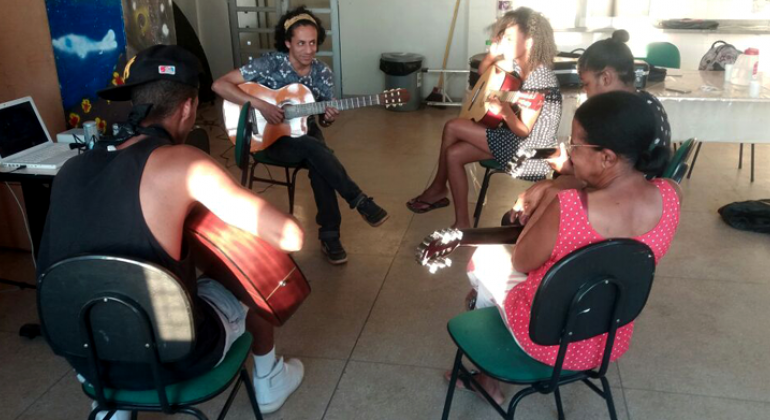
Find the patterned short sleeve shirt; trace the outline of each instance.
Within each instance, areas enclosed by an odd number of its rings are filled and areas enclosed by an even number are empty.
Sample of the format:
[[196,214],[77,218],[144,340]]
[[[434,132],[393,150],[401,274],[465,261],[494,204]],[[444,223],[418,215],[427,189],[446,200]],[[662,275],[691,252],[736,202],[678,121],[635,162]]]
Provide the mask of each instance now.
[[333,74],[330,68],[324,63],[316,59],[312,62],[310,72],[305,76],[299,75],[291,64],[287,53],[279,52],[268,52],[257,58],[252,59],[249,63],[241,67],[240,71],[244,79],[248,82],[255,82],[272,89],[279,89],[292,83],[301,83],[309,88],[317,102],[334,100],[334,89]]

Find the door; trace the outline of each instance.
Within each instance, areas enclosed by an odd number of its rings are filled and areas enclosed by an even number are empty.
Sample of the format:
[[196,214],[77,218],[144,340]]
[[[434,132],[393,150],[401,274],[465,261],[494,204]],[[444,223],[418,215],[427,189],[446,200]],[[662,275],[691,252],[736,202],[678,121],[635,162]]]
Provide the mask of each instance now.
[[274,29],[281,15],[296,4],[305,6],[319,18],[327,34],[326,41],[318,48],[317,59],[325,63],[333,70],[335,83],[335,93],[338,98],[342,96],[338,0],[228,0],[234,64],[238,68],[249,62],[252,58],[257,57],[266,52],[274,51]]

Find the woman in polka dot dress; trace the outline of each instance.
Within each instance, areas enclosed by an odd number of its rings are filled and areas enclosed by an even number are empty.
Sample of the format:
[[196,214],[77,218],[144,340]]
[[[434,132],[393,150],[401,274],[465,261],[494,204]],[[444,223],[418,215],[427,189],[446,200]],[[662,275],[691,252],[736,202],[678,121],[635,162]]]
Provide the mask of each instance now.
[[[519,346],[531,357],[545,364],[554,365],[559,346],[541,346],[531,341],[529,334],[530,313],[535,294],[545,274],[555,263],[577,249],[610,238],[633,238],[648,245],[653,251],[656,263],[667,253],[679,222],[681,193],[676,182],[663,179],[646,180],[646,174],[660,175],[669,161],[670,149],[656,141],[657,131],[655,116],[644,98],[629,92],[616,91],[591,97],[576,112],[572,127],[572,136],[566,170],[584,184],[586,188],[561,190],[549,203],[542,203],[528,222],[512,252],[513,271],[504,276],[484,276],[482,270],[472,270],[471,281],[478,293],[477,307],[496,306]],[[606,335],[569,344],[563,367],[568,370],[584,370],[600,366]],[[611,355],[613,361],[625,353],[629,346],[633,328],[633,322],[619,329]],[[498,400],[503,400],[498,383],[482,375],[480,383]],[[479,265],[483,260],[474,255],[474,264]]]
[[[487,57],[480,63],[479,72],[484,73],[490,66],[495,65],[506,71],[517,73],[523,81],[521,90],[538,95],[544,100],[542,108],[536,109],[501,102],[494,97],[489,100],[491,106],[502,114],[504,122],[501,127],[489,129],[478,123],[460,118],[451,120],[444,126],[437,173],[431,184],[424,192],[407,203],[408,208],[418,214],[449,205],[447,181],[455,202],[455,228],[471,227],[467,199],[468,184],[464,168],[466,164],[493,158],[504,167],[514,158],[520,149],[548,147],[555,145],[561,109],[561,96],[556,78],[551,69],[556,50],[551,26],[543,15],[523,7],[506,14],[493,26],[496,41]],[[534,181],[542,178],[551,170],[547,162],[541,161],[530,161],[515,170],[514,176]]]

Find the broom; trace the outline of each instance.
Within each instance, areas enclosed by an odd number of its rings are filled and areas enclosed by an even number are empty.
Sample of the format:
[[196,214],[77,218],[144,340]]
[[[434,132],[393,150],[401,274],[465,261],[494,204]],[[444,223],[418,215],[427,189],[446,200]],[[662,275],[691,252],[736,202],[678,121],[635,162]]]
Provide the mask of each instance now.
[[[459,7],[461,0],[456,0],[453,16],[451,23],[442,64],[442,70],[446,69],[449,53],[452,42]],[[443,88],[444,80],[444,72],[440,73],[440,74],[437,86],[433,88],[432,92],[427,96],[426,101],[429,102],[445,102],[446,95]]]

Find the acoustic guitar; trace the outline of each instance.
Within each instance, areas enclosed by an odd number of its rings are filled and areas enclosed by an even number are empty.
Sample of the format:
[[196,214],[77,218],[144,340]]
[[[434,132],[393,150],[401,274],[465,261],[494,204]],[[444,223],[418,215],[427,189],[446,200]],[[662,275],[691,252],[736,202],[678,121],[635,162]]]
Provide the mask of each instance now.
[[430,273],[434,273],[439,269],[451,266],[452,262],[448,256],[460,246],[469,246],[499,244],[515,244],[524,228],[518,221],[508,226],[488,228],[476,228],[459,230],[454,228],[448,228],[434,232],[426,237],[416,250],[416,259],[418,263],[429,268]]
[[[307,120],[309,116],[324,114],[327,107],[335,108],[341,111],[370,106],[383,106],[387,107],[401,106],[410,100],[410,92],[404,89],[395,89],[387,90],[380,94],[320,102],[315,102],[311,89],[301,84],[291,84],[277,90],[271,89],[259,84],[250,82],[239,85],[240,89],[246,93],[264,101],[282,108],[284,112],[284,122],[280,124],[269,124],[265,118],[254,108],[252,117],[253,125],[250,152],[253,153],[266,148],[283,136],[298,137],[306,135],[308,131]],[[241,106],[225,100],[223,106],[224,125],[231,141],[235,144],[237,128],[241,110]]]
[[240,282],[258,308],[258,314],[273,325],[280,326],[288,320],[310,293],[310,287],[302,272],[290,256],[274,248],[258,237],[225,223],[202,205],[197,205],[186,219],[185,232],[197,265],[208,275],[215,279],[221,279],[231,283],[235,281]]
[[498,67],[492,64],[479,79],[474,86],[471,93],[463,103],[460,118],[469,119],[490,128],[497,128],[502,122],[503,115],[490,108],[489,100],[491,96],[497,97],[500,101],[513,103],[520,107],[540,110],[544,103],[544,95],[537,93],[520,91],[523,82],[517,75],[503,71]]

